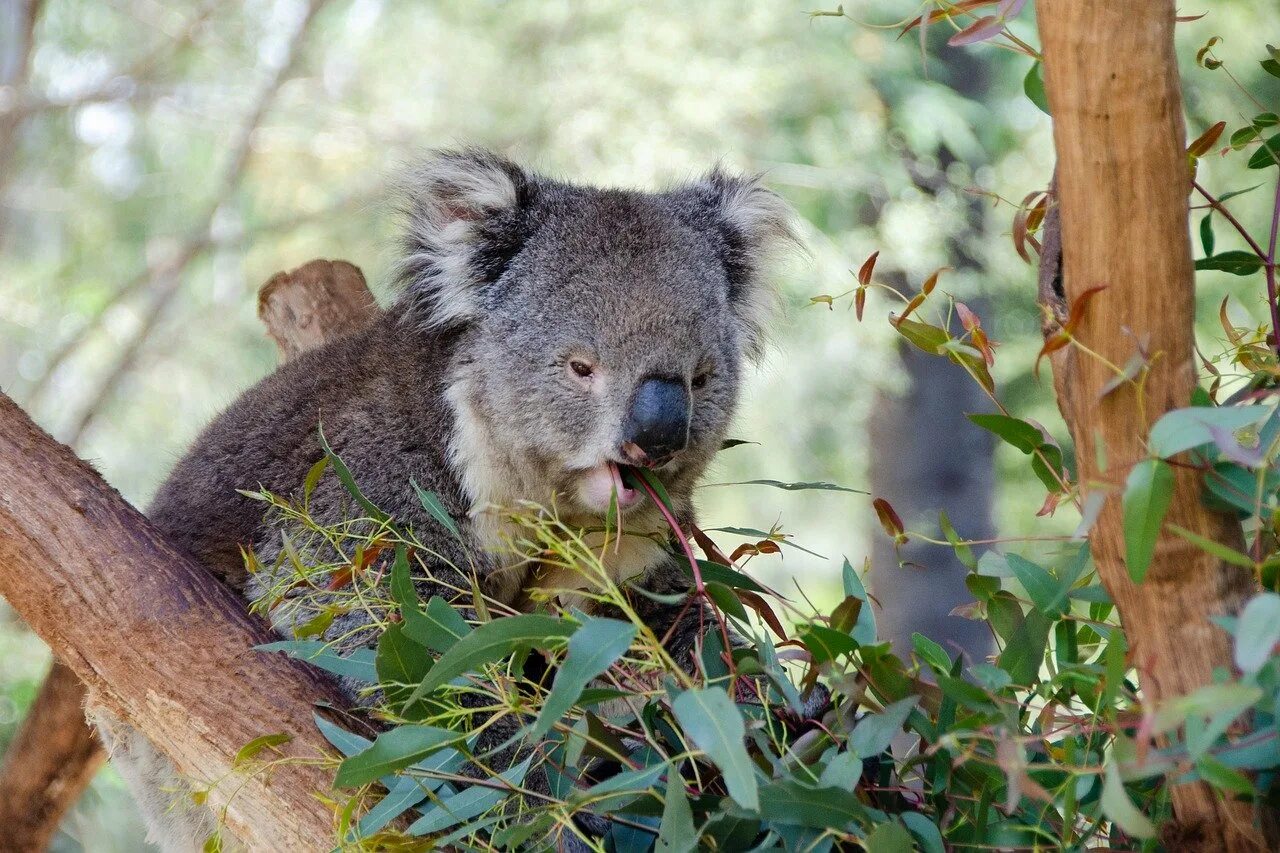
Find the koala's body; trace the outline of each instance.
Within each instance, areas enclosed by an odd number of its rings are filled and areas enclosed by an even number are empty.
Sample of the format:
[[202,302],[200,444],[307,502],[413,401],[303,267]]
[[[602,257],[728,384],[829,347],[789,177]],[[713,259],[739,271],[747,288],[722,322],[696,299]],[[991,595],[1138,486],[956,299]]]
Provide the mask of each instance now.
[[[657,509],[623,482],[626,465],[655,468],[682,522],[692,518],[692,488],[725,437],[746,363],[760,350],[771,292],[763,280],[763,261],[790,233],[788,207],[755,181],[716,174],[661,194],[579,187],[539,177],[489,153],[470,150],[436,155],[410,175],[403,192],[406,217],[401,297],[364,330],[296,358],[247,392],[205,430],[156,495],[149,516],[165,533],[252,600],[276,579],[246,574],[241,547],[271,555],[279,535],[263,522],[262,507],[235,490],[261,488],[283,495],[295,494],[322,453],[319,431],[353,472],[363,492],[442,557],[431,573],[444,587],[470,588],[464,572],[475,572],[487,596],[517,607],[529,586],[564,588],[577,582],[505,555],[503,514],[493,509],[528,502],[554,507],[563,522],[598,529],[615,499],[628,536],[603,556],[611,577],[665,593],[688,588]],[[197,809],[157,810],[145,791],[138,795],[154,839],[169,851],[198,847],[214,823]],[[338,522],[347,502],[344,489],[330,476],[312,493],[309,508],[321,521]],[[421,505],[410,479],[436,495],[463,530],[461,540],[447,534]],[[680,610],[638,595],[636,609],[663,636]],[[671,631],[671,652],[683,657],[696,642],[696,618]],[[118,729],[105,733],[139,765],[137,735]],[[334,624],[329,635],[361,638],[358,613]],[[149,768],[140,787],[175,787]]]

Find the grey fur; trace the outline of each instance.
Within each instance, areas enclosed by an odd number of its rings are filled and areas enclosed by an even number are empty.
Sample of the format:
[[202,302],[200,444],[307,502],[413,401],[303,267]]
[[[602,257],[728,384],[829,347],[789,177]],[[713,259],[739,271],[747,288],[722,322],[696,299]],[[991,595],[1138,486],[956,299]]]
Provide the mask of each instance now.
[[[746,362],[761,350],[771,292],[764,282],[764,264],[771,251],[791,238],[786,204],[756,181],[714,172],[702,180],[660,194],[576,186],[534,175],[493,154],[470,150],[435,154],[409,175],[402,196],[406,218],[400,299],[368,328],[295,359],[248,391],[207,427],[158,493],[150,517],[164,532],[251,598],[275,578],[247,578],[239,549],[249,545],[270,560],[279,538],[262,520],[262,505],[235,492],[259,487],[284,495],[294,494],[321,454],[318,427],[354,474],[365,494],[445,558],[432,569],[438,581],[467,587],[460,566],[474,569],[492,596],[513,603],[532,580],[527,566],[506,566],[499,550],[505,526],[489,507],[527,501],[557,506],[562,518],[586,526],[600,524],[601,510],[584,496],[583,474],[618,456],[619,434],[634,388],[643,377],[656,374],[685,380],[693,398],[688,449],[658,470],[681,518],[692,518],[692,488],[725,437]],[[654,538],[632,537],[610,570],[660,592],[687,588],[655,509],[641,501],[624,514],[625,529]],[[408,487],[411,478],[437,495],[465,532],[462,544],[443,533]],[[337,522],[347,510],[347,496],[335,477],[326,477],[311,498],[311,511],[322,521]],[[635,605],[662,636],[677,611],[636,595]],[[358,613],[331,626],[326,637],[362,643]],[[674,633],[673,652],[686,656],[697,634],[698,613]],[[596,368],[589,381],[573,377],[571,359],[586,359]]]

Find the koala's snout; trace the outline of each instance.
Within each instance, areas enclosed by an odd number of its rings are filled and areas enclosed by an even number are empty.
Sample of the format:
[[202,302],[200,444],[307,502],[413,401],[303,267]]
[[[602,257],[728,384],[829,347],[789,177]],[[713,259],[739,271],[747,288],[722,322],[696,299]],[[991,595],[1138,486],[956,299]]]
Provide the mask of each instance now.
[[621,451],[629,464],[648,466],[661,464],[687,447],[690,424],[690,402],[688,390],[683,380],[666,377],[651,377],[643,380],[637,388],[623,426]]

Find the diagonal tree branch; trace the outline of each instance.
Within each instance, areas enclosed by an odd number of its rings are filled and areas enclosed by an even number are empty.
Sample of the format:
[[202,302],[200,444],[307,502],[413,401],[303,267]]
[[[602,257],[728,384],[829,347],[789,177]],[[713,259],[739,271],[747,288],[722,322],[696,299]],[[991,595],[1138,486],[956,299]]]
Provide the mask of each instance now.
[[[98,739],[85,721],[85,689],[73,670],[56,661],[0,768],[0,850],[35,851],[46,850],[62,816],[76,800],[106,756]],[[288,273],[277,273],[259,292],[259,313],[270,336],[278,343],[282,361],[365,326],[378,311],[360,270],[347,262],[316,260]]]

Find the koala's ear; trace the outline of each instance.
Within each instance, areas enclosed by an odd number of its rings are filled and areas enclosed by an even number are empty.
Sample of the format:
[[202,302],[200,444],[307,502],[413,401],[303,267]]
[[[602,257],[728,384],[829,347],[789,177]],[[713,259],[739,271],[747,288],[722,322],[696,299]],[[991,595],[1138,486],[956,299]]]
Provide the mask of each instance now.
[[690,225],[710,235],[723,265],[729,290],[729,303],[742,327],[747,352],[754,358],[762,354],[768,325],[776,303],[776,294],[769,280],[770,264],[783,249],[800,245],[793,227],[794,211],[782,198],[762,185],[759,177],[737,177],[716,169],[696,183],[676,190],[671,194],[678,214]]
[[402,238],[402,255],[398,272],[407,297],[406,311],[418,322],[437,329],[465,324],[482,313],[488,287],[498,280],[529,234],[529,210],[538,192],[536,179],[508,160],[485,150],[471,148],[458,151],[436,152],[407,172],[400,186],[401,208],[407,223]]

